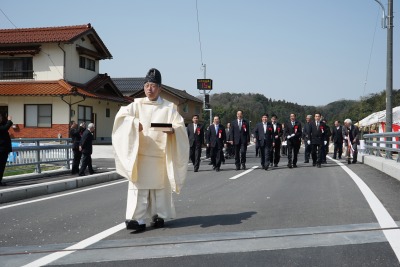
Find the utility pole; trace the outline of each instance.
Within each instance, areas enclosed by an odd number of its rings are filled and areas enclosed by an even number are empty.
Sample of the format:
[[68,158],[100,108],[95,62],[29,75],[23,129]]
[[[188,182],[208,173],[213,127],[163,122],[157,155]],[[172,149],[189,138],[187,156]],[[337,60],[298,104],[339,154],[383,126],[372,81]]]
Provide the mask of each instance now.
[[[386,16],[385,9],[383,5],[379,0],[375,0],[381,7],[383,13],[382,24],[382,28],[387,28],[387,62],[386,85],[386,119],[385,132],[392,132],[392,121],[393,123],[392,109],[393,99],[392,101],[393,81],[393,0],[388,0],[388,12]],[[386,152],[386,158],[392,158],[392,153],[389,151]],[[387,137],[386,141],[391,141],[392,139],[391,137]],[[387,144],[387,147],[391,147],[391,144]]]
[[[212,110],[211,108],[207,108],[206,105],[206,90],[203,90],[204,97],[203,106],[203,110],[208,111],[209,111],[210,124],[212,124]],[[206,79],[206,64],[204,64],[202,65],[204,72],[204,79]]]

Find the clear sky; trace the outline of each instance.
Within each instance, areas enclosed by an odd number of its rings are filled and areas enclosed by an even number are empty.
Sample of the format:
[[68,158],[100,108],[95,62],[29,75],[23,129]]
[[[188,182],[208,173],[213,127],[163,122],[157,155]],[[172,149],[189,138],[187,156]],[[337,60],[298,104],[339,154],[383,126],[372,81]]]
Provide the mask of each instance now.
[[[322,105],[341,99],[358,99],[363,96],[384,90],[386,86],[386,41],[387,31],[380,27],[381,11],[377,3],[373,0],[198,0],[200,29],[203,57],[201,62],[196,13],[196,0],[115,0],[111,1],[99,0],[73,0],[65,1],[43,0],[3,0],[0,7],[12,23],[0,12],[0,28],[14,28],[13,23],[19,28],[76,25],[91,23],[113,56],[113,60],[102,60],[100,67],[100,73],[107,73],[112,77],[143,77],[149,68],[156,67],[161,71],[164,84],[199,95],[196,85],[196,79],[203,78],[202,63],[207,64],[207,78],[213,79],[214,89],[211,93],[233,92],[242,93],[261,93],[269,98],[289,101],[305,105]],[[398,61],[400,44],[399,36],[400,26],[399,3],[394,0],[394,89],[400,88]],[[387,7],[387,0],[380,1]]]

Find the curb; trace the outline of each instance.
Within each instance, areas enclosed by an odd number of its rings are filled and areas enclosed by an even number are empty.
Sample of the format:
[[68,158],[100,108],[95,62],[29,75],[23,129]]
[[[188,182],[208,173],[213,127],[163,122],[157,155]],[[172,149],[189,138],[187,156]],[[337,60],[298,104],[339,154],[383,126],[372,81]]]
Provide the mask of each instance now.
[[88,186],[120,179],[122,178],[115,170],[110,172],[95,174],[87,176],[72,178],[56,181],[42,183],[34,185],[30,185],[13,188],[8,189],[0,190],[0,204],[31,198],[44,195],[51,194],[64,191]]
[[362,157],[362,161],[363,163],[372,167],[400,181],[400,163],[399,163],[394,160],[385,159],[385,158],[372,155],[363,155]]

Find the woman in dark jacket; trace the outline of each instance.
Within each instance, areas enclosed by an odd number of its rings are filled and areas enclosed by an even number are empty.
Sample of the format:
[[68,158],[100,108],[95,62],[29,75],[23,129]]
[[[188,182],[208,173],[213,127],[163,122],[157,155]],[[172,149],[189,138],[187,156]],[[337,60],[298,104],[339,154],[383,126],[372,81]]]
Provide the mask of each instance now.
[[13,124],[11,115],[10,117],[9,115],[6,121],[2,114],[0,114],[0,186],[4,186],[6,184],[2,182],[2,180],[6,163],[8,158],[8,154],[12,151],[11,140],[8,130],[12,125]]

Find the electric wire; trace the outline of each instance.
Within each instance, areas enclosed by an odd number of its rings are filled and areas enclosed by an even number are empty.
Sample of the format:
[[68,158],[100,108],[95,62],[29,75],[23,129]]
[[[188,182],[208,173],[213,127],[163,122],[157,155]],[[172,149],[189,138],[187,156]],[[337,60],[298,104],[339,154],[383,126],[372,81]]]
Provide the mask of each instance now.
[[362,98],[365,95],[366,89],[367,84],[368,80],[370,65],[373,51],[375,40],[375,38],[377,27],[379,15],[380,12],[378,12],[376,20],[375,27],[373,35],[373,38],[370,51],[368,63],[367,67],[366,76],[365,78],[363,91]]
[[9,18],[1,8],[0,9],[1,13],[5,16],[8,21],[16,28],[18,28]]
[[196,5],[197,21],[198,36],[200,51],[201,63],[202,67],[204,65],[203,62],[203,56],[202,49],[201,36],[200,31],[199,16],[198,5],[198,1],[196,0],[195,3],[196,1]]

